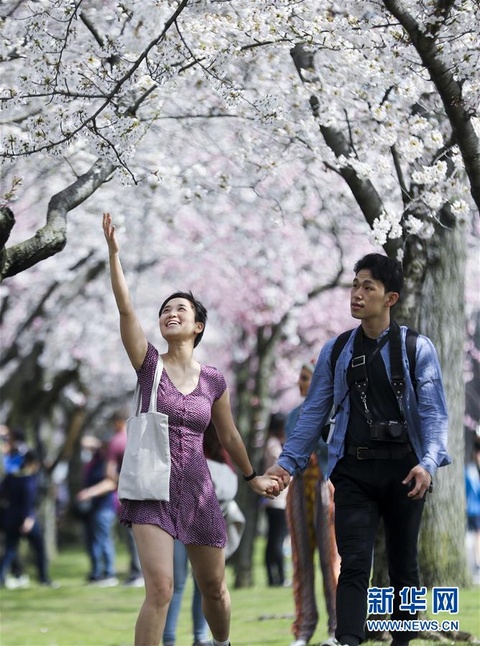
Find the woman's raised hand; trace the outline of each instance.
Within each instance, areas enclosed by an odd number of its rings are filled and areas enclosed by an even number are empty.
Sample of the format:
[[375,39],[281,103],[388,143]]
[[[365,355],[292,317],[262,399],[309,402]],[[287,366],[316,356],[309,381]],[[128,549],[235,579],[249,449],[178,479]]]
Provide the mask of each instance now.
[[112,222],[112,216],[108,213],[103,213],[103,229],[104,233],[108,246],[110,254],[117,253],[119,252],[119,245],[116,238],[115,233],[115,227]]

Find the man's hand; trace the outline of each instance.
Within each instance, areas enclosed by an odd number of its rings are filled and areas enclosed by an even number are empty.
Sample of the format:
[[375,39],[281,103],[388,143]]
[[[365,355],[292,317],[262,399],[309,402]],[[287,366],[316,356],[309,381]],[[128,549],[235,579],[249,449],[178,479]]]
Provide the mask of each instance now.
[[285,489],[288,485],[290,481],[291,477],[289,473],[283,468],[279,464],[274,464],[273,466],[266,470],[265,475],[270,475],[268,476],[276,477],[278,482],[279,490],[277,494]]
[[422,499],[429,488],[432,480],[430,473],[425,469],[419,465],[417,465],[411,469],[407,476],[401,483],[410,489],[407,495],[414,500]]

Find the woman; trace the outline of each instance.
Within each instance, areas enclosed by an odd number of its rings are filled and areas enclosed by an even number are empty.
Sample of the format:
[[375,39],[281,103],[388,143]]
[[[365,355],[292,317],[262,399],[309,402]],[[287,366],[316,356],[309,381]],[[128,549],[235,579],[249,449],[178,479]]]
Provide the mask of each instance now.
[[[157,408],[168,416],[171,458],[170,501],[123,501],[120,518],[125,525],[132,525],[145,580],[146,595],[136,623],[135,646],[157,646],[161,640],[173,588],[173,544],[176,537],[186,545],[194,575],[203,597],[203,610],[213,636],[212,646],[229,646],[230,612],[230,597],[226,586],[224,548],[226,541],[225,524],[203,452],[202,436],[210,421],[214,424],[222,444],[255,492],[260,495],[273,496],[278,492],[278,482],[272,477],[255,475],[240,435],[233,421],[228,392],[223,376],[213,367],[200,365],[193,357],[193,349],[200,341],[204,331],[207,315],[205,308],[189,293],[177,292],[166,299],[160,308],[159,315],[160,332],[169,347],[162,357],[164,366],[158,391]],[[120,315],[120,327],[122,342],[138,377],[142,393],[143,410],[147,410],[158,354],[157,349],[147,340],[134,311],[120,261],[118,243],[109,213],[103,215],[103,228],[109,251],[112,288]]]

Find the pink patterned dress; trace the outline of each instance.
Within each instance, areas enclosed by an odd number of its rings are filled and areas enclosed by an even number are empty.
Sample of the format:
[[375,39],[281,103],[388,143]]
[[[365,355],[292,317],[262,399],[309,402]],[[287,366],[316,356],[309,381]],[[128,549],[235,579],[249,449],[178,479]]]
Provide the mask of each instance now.
[[[143,501],[123,500],[120,512],[120,520],[124,525],[139,524],[150,524],[157,525],[185,544],[206,545],[223,548],[226,543],[226,526],[203,451],[203,434],[211,419],[211,409],[214,402],[227,390],[224,378],[216,368],[202,365],[198,384],[190,394],[182,395],[169,378],[167,372],[163,370],[158,390],[157,410],[169,416],[169,432],[171,459],[170,501]],[[142,395],[142,412],[147,411],[158,355],[157,349],[149,343],[144,363],[137,373]]]

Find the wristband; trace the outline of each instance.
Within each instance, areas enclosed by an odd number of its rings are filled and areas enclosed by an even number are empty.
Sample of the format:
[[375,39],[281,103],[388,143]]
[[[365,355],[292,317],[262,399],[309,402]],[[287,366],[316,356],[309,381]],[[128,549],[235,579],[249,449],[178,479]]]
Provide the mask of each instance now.
[[243,479],[247,482],[253,480],[256,476],[257,478],[257,474],[255,470],[253,470],[252,474],[248,476],[243,475]]

